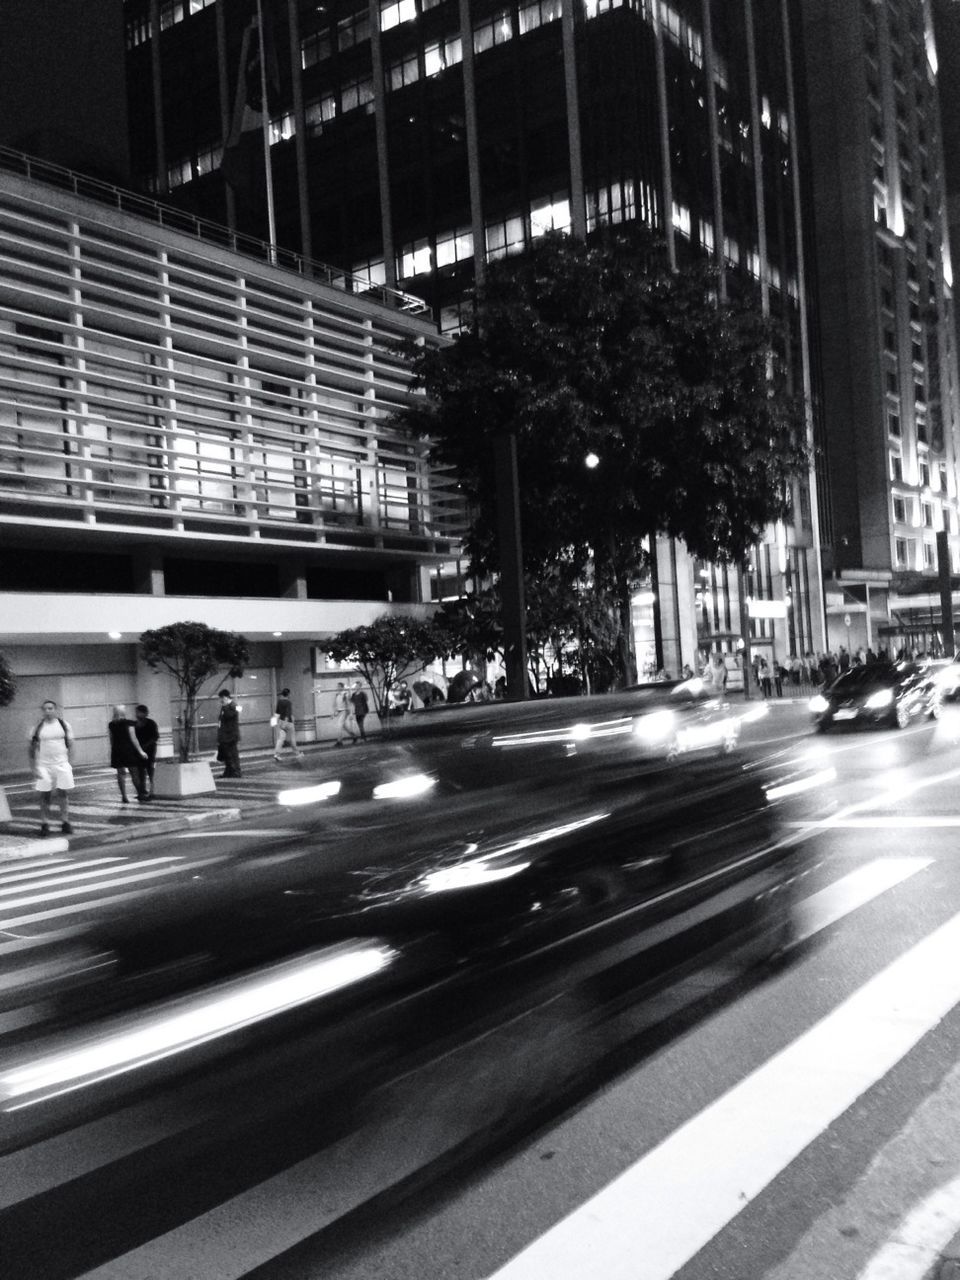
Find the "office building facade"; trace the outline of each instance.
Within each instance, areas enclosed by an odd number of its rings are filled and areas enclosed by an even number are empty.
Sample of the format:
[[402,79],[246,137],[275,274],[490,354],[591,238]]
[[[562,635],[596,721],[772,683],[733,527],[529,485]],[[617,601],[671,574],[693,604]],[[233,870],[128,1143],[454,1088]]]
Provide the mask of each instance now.
[[[251,666],[239,682],[247,745],[265,744],[277,688],[291,687],[301,733],[309,739],[329,731],[335,677],[316,647],[325,636],[389,612],[424,613],[431,604],[431,572],[455,554],[464,523],[455,484],[426,464],[426,445],[391,428],[389,415],[409,398],[409,373],[397,345],[404,341],[436,342],[435,328],[405,296],[382,290],[361,297],[334,274],[328,283],[234,252],[204,237],[212,230],[121,191],[5,151],[0,156],[0,642],[18,678],[18,699],[0,716],[0,769],[25,768],[25,743],[43,697],[57,699],[77,733],[79,762],[104,762],[110,704],[151,704],[168,741],[176,713],[167,683],[139,663],[136,639],[145,630],[189,619],[246,635],[252,644]],[[216,687],[203,709],[200,748],[213,745]]]
[[[585,237],[601,227],[638,221],[662,236],[673,259],[707,254],[719,264],[725,293],[749,292],[781,324],[793,385],[807,396],[811,442],[815,432],[801,194],[802,134],[793,69],[796,16],[788,0],[630,0],[544,0],[508,4],[479,0],[339,0],[332,4],[261,0],[277,55],[267,99],[278,242],[334,263],[358,277],[421,295],[444,333],[459,329],[472,285],[491,259],[517,252],[551,227]],[[241,45],[251,7],[186,0],[126,0],[132,150],[141,183],[160,197],[262,237],[268,233],[261,180],[227,190],[219,169],[234,105]],[[810,475],[794,486],[791,520],[771,530],[742,570],[695,563],[678,546],[658,546],[658,586],[665,664],[675,670],[710,647],[735,648],[748,598],[755,601],[752,640],[769,658],[818,650],[824,644],[817,491]],[[650,659],[650,594],[638,598],[637,623]]]
[[827,564],[827,609],[832,643],[927,650],[943,642],[938,581],[937,533],[947,532],[950,574],[960,574],[959,462],[960,450],[955,314],[940,122],[936,35],[929,0],[802,0],[818,290],[824,426],[833,529]]

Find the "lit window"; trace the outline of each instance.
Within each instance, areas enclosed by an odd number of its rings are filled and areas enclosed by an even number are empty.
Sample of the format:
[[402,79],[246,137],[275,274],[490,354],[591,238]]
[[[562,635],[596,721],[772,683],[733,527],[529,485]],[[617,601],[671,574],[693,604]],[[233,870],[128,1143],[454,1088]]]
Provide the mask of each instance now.
[[474,28],[474,53],[479,54],[493,47],[504,43],[512,38],[513,34],[511,14],[509,10],[503,10],[485,23]]
[[525,248],[524,219],[518,215],[504,220],[489,224],[485,227],[486,251],[487,257],[491,260],[521,251]]
[[[633,219],[637,216],[634,181],[628,178],[621,181],[614,181],[610,186],[601,188],[597,191],[587,191],[585,199],[588,231],[594,231],[598,225],[616,224]],[[653,216],[645,206],[643,212],[644,220],[652,225]],[[641,193],[648,201],[652,194],[648,188],[642,184]]]
[[168,186],[171,190],[191,181],[193,177],[192,159],[188,157],[175,163],[168,167],[167,174]]
[[293,112],[288,112],[281,116],[271,119],[269,129],[270,144],[273,145],[291,138],[295,135],[295,118]]
[[385,285],[386,281],[385,270],[385,264],[383,260],[375,259],[356,264],[351,269],[351,274],[358,283],[372,287]]
[[534,3],[528,4],[520,8],[518,14],[520,34],[524,34],[561,17],[561,0],[534,0]]
[[222,160],[223,148],[221,144],[214,144],[198,152],[196,163],[196,172],[199,177],[219,169]]
[[461,62],[462,58],[462,45],[460,37],[456,36],[424,47],[424,63],[425,73],[428,77],[436,75],[442,71]]
[[305,122],[308,133],[315,134],[322,132],[323,126],[337,116],[336,98],[331,93],[321,98],[305,104]]
[[436,244],[436,264],[438,268],[451,265],[457,262],[471,259],[474,255],[473,235],[469,228],[462,228],[456,231],[447,233],[438,237]]
[[432,257],[429,242],[426,238],[415,241],[401,249],[399,261],[399,274],[401,279],[406,279],[413,276],[429,273],[432,268]]
[[417,16],[415,0],[394,0],[394,3],[382,4],[380,10],[380,23],[381,31],[385,31],[403,23],[414,20]]
[[559,196],[549,196],[531,203],[530,228],[531,238],[536,238],[551,230],[569,231],[571,224],[569,199],[564,195]]
[[699,219],[699,228],[700,244],[708,253],[712,254],[715,247],[715,234],[713,224],[705,219]]
[[689,239],[691,235],[691,216],[690,209],[675,202],[672,204],[672,222],[673,226],[680,234]]

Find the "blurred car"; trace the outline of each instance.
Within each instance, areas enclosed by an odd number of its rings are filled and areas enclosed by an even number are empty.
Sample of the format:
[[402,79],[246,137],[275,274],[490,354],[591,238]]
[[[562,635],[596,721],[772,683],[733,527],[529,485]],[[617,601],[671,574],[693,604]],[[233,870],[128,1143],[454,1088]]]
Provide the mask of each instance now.
[[[739,724],[730,707],[695,680],[588,698],[440,707],[406,716],[401,728],[359,752],[318,755],[315,770],[278,796],[272,832],[202,832],[179,873],[136,905],[106,899],[79,932],[53,949],[49,935],[13,955],[23,976],[0,1005],[17,1023],[13,1039],[0,1035],[0,1151],[71,1123],[78,1110],[106,1109],[130,1092],[218,1061],[247,1061],[252,1051],[313,1036],[310,1060],[323,1059],[325,1088],[336,1078],[330,1049],[339,1033],[359,1036],[340,1057],[355,1078],[401,1041],[415,1053],[423,1040],[471,1020],[495,1019],[542,1003],[548,989],[593,1000],[601,974],[639,995],[716,956],[737,953],[748,963],[780,954],[790,944],[796,881],[806,870],[806,839],[781,821],[788,798],[817,783],[808,769],[747,757],[735,749]],[[46,982],[42,1008],[33,989],[42,964]]]
[[882,726],[904,728],[914,719],[926,717],[932,719],[939,718],[942,692],[934,673],[926,667],[910,662],[889,663],[876,662],[855,666],[810,700],[809,707],[819,732],[838,725],[853,727]]
[[960,653],[952,659],[933,660],[930,665],[933,676],[941,692],[942,701],[955,701],[960,699]]

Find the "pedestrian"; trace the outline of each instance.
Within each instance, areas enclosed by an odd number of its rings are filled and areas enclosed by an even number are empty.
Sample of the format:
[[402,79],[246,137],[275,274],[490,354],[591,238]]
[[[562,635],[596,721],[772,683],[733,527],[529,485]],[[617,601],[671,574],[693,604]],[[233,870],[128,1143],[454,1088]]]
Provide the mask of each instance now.
[[773,664],[772,673],[775,691],[778,697],[782,697],[783,691],[783,670],[775,654],[773,657]]
[[411,709],[412,695],[407,682],[401,681],[397,689],[391,691],[390,702],[391,715],[401,718]]
[[42,718],[31,734],[29,752],[35,778],[34,787],[39,796],[41,817],[40,837],[47,837],[50,833],[52,791],[57,790],[62,833],[69,835],[73,830],[69,820],[69,793],[75,786],[70,756],[74,741],[71,726],[59,716],[57,703],[51,699],[41,703]]
[[299,749],[296,741],[295,726],[292,703],[289,688],[283,688],[280,693],[275,709],[274,744],[274,759],[279,761],[281,748],[286,744],[290,746],[297,758],[301,758],[303,753]]
[[146,793],[146,798],[151,799],[153,795],[154,783],[155,763],[159,739],[159,729],[156,721],[149,717],[149,708],[143,704],[138,704],[135,709],[136,720],[134,726],[134,730],[138,743],[145,753],[147,758],[143,769],[144,773],[141,790]]
[[217,758],[222,761],[224,768],[221,778],[238,778],[242,776],[240,767],[239,754],[240,729],[239,720],[239,711],[229,690],[221,689],[218,695],[220,699],[220,708],[218,722],[218,747]]
[[122,803],[129,804],[126,788],[126,773],[129,769],[139,802],[147,799],[144,783],[147,755],[136,737],[134,722],[128,718],[123,703],[113,706],[112,719],[107,725],[110,745],[110,764],[115,770]]
[[369,703],[360,681],[355,681],[350,699],[357,724],[360,741],[367,741],[364,726],[364,721],[369,712]]
[[764,698],[768,698],[772,696],[772,681],[770,668],[765,657],[760,657],[758,667],[758,681],[761,687],[762,693]]
[[335,746],[342,748],[345,734],[349,734],[350,739],[354,744],[358,738],[353,727],[354,722],[353,707],[345,685],[343,681],[337,683],[337,688],[334,698],[334,714],[336,719],[337,737]]
[[851,668],[850,655],[845,646],[841,645],[839,649],[838,669],[840,674],[844,674]]

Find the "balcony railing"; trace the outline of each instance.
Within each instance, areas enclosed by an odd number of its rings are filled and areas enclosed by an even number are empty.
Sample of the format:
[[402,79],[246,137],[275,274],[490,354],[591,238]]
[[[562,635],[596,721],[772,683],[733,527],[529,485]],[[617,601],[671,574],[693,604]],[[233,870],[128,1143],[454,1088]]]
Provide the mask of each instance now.
[[0,146],[0,169],[84,197],[192,238],[295,273],[301,276],[412,315],[426,315],[430,310],[421,298],[378,284],[372,284],[366,279],[191,214],[185,211],[16,150]]

